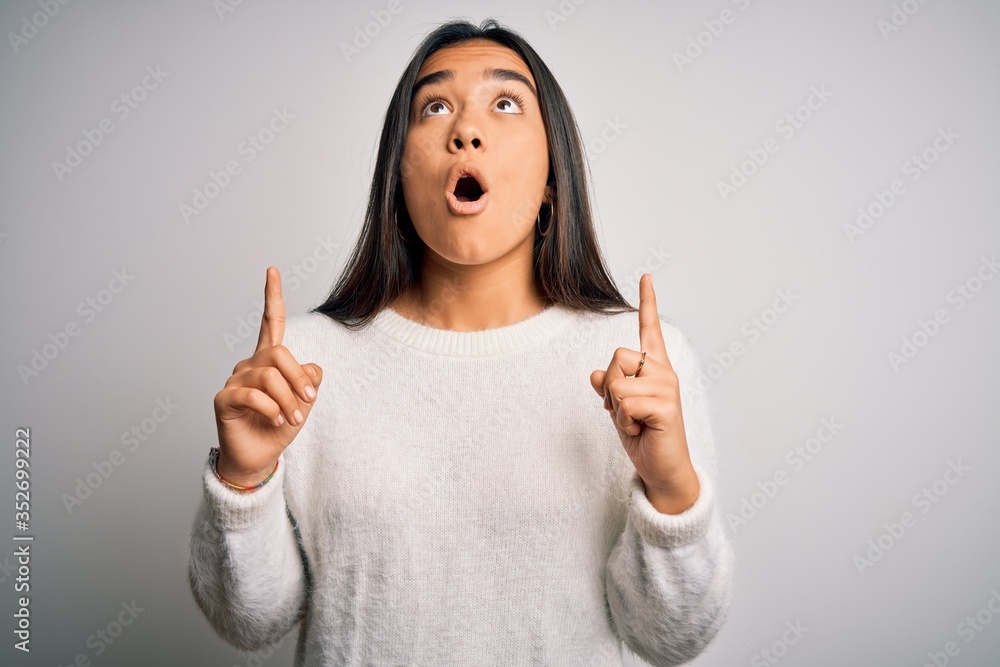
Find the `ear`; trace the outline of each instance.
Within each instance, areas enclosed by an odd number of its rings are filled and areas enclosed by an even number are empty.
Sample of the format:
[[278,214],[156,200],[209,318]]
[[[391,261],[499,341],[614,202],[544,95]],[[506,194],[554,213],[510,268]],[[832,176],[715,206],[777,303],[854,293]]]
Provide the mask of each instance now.
[[550,205],[554,203],[554,183],[546,185],[543,194],[542,202]]

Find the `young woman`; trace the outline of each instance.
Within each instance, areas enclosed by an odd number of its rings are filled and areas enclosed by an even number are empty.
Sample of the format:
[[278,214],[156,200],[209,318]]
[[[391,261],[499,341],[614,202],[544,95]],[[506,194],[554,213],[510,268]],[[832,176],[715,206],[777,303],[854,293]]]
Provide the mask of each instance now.
[[563,93],[545,64],[521,37],[489,20],[479,27],[463,22],[446,23],[424,39],[400,79],[386,114],[365,222],[353,254],[327,302],[312,311],[285,319],[278,270],[268,268],[259,342],[253,356],[239,362],[215,401],[219,441],[203,471],[204,497],[192,531],[189,579],[194,598],[218,634],[247,651],[273,644],[299,624],[296,665],[460,665],[499,664],[622,665],[622,643],[653,665],[676,665],[699,654],[720,629],[729,608],[733,559],[715,505],[715,456],[707,404],[694,384],[698,359],[683,332],[658,313],[651,275],[642,276],[638,311],[625,301],[608,275],[593,230],[580,134]]

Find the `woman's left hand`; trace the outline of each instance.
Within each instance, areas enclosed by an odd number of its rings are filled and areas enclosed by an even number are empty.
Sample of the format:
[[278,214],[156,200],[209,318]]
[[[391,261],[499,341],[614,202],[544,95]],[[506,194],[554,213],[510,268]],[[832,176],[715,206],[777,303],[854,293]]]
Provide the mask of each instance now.
[[645,361],[638,375],[633,376],[642,357],[641,352],[622,347],[616,350],[606,371],[596,370],[590,376],[591,384],[604,401],[624,447],[644,484],[647,497],[659,512],[677,514],[692,506],[701,491],[688,451],[681,407],[679,380],[669,360],[660,325],[651,274],[643,274],[639,286],[639,333],[641,350],[646,352]]

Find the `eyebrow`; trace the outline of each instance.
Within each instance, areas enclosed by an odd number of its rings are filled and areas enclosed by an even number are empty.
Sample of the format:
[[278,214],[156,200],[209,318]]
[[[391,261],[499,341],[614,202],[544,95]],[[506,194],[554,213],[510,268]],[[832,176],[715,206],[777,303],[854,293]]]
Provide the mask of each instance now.
[[[522,74],[513,70],[503,68],[487,67],[483,73],[484,80],[507,81],[513,80],[523,83],[537,99],[537,91],[530,81]],[[411,100],[416,98],[418,92],[423,87],[454,79],[455,71],[451,69],[446,69],[430,73],[421,78],[415,83],[411,96]]]

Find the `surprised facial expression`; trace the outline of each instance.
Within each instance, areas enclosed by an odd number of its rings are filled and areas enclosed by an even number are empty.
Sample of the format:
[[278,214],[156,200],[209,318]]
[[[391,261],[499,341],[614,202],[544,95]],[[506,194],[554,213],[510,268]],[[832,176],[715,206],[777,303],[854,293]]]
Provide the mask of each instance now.
[[427,248],[440,261],[464,265],[489,263],[513,252],[531,252],[537,215],[543,201],[550,201],[546,181],[549,170],[548,143],[534,79],[526,63],[512,50],[488,40],[474,40],[441,49],[426,59],[418,73],[410,109],[401,173],[406,209],[417,232]]

